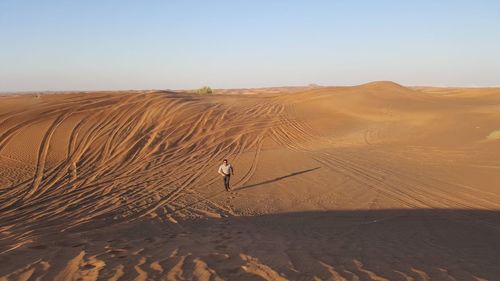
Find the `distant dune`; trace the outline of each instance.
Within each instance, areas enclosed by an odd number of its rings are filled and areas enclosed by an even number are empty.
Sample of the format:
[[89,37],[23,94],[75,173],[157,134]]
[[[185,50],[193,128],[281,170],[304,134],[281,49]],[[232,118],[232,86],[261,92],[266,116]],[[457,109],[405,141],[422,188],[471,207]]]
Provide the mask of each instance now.
[[[227,90],[205,95],[166,91],[35,94],[0,97],[0,280],[500,280],[500,89],[405,87],[389,80],[350,87],[326,87],[322,86]],[[225,157],[234,165],[233,192],[225,192],[217,168]]]

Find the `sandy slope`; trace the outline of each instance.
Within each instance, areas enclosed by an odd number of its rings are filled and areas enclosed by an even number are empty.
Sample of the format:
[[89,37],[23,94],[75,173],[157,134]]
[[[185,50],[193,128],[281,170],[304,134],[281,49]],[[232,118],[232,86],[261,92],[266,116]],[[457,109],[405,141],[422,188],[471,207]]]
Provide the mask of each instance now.
[[[205,96],[166,92],[80,93],[10,96],[0,97],[0,280],[377,280],[499,280],[500,274],[500,89],[407,88],[391,82],[376,82],[354,87],[321,87],[226,91],[218,95]],[[234,164],[233,192],[225,193],[216,169],[224,157]]]

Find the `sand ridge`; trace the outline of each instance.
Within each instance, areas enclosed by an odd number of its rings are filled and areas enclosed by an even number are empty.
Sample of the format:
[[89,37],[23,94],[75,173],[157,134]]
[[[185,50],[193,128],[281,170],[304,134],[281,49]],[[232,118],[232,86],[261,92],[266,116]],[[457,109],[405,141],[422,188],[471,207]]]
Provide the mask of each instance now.
[[[500,128],[500,89],[440,89],[420,87],[410,88],[391,82],[374,82],[354,87],[315,87],[225,91],[212,95],[164,91],[107,92],[4,96],[0,100],[0,280],[265,280],[493,280],[499,276],[500,192],[500,143],[495,136]],[[234,164],[233,192],[225,193],[216,168],[224,157]]]

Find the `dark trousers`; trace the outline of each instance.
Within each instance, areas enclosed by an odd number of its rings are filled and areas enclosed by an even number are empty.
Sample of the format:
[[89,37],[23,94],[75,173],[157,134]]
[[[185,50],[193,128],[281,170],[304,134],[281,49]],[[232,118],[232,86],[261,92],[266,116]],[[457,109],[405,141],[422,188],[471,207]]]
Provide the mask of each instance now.
[[230,190],[230,184],[229,186],[230,180],[230,175],[224,175],[224,184],[225,188],[227,191]]

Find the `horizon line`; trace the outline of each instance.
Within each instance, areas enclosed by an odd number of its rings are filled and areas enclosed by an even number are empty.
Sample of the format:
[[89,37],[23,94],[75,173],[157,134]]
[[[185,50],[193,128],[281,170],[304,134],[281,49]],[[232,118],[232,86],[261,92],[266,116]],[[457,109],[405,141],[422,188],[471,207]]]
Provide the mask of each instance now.
[[460,89],[470,88],[473,89],[477,89],[500,88],[500,84],[492,86],[470,85],[463,86],[449,85],[427,85],[413,84],[411,85],[403,84],[390,80],[375,80],[359,84],[348,84],[326,85],[316,83],[312,83],[303,85],[287,85],[265,86],[235,87],[222,88],[216,87],[212,87],[208,85],[200,85],[199,87],[191,88],[131,88],[87,89],[75,89],[53,90],[48,89],[42,90],[27,90],[5,91],[0,90],[0,94],[19,94],[42,93],[55,93],[78,92],[109,92],[128,91],[132,92],[137,91],[190,91],[198,89],[204,86],[208,86],[215,90],[241,90],[264,89],[293,88],[304,88],[325,87],[323,88],[332,87],[353,87],[376,83],[393,83],[404,87],[413,88],[437,88]]

